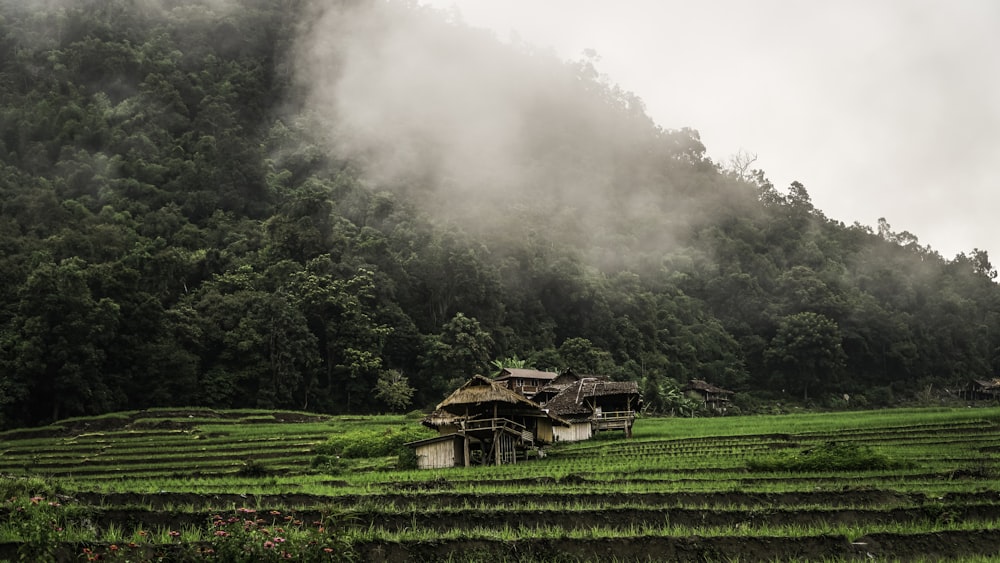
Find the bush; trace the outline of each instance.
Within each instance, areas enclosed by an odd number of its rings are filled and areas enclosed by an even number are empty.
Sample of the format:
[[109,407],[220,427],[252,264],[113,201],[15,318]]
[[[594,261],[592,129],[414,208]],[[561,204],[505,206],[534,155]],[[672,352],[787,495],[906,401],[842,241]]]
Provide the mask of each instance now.
[[795,454],[750,460],[746,466],[752,471],[775,471],[808,472],[841,471],[852,470],[857,471],[880,470],[898,468],[901,464],[893,461],[885,455],[874,451],[869,446],[836,442],[827,442],[823,444],[807,449]]
[[401,446],[398,451],[397,469],[403,470],[416,469],[418,468],[418,458],[414,449],[406,446]]
[[339,456],[333,455],[320,454],[313,457],[310,463],[311,468],[322,472],[329,475],[339,475],[345,470],[346,465]]

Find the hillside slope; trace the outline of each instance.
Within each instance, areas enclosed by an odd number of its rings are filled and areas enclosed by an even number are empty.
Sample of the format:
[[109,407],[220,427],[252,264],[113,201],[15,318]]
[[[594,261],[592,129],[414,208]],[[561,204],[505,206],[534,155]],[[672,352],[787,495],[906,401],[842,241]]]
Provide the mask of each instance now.
[[803,183],[775,189],[762,171],[730,171],[709,160],[695,130],[660,128],[645,115],[641,99],[608,83],[588,61],[564,62],[526,46],[507,47],[434,11],[396,3],[122,0],[34,4],[0,0],[0,425],[28,425],[75,415],[159,406],[272,407],[339,413],[431,406],[468,374],[489,372],[493,358],[520,358],[543,370],[563,368],[641,381],[654,408],[674,385],[696,377],[761,397],[837,404],[888,404],[929,385],[950,387],[997,374],[1000,322],[995,272],[986,253],[976,250],[947,261],[910,234],[833,222],[813,206]]

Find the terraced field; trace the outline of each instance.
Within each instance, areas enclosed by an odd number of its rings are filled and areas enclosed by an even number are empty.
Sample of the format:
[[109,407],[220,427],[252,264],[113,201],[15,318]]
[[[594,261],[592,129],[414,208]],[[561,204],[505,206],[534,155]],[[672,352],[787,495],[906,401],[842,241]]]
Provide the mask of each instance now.
[[[224,561],[293,560],[326,561],[1000,561],[1000,408],[959,408],[701,419],[639,419],[631,441],[613,433],[588,442],[551,447],[545,457],[505,466],[423,471],[395,469],[395,456],[340,460],[313,468],[316,448],[331,438],[374,428],[387,435],[418,425],[402,417],[334,418],[304,413],[245,411],[147,411],[68,421],[49,427],[0,433],[0,471],[4,502],[0,528],[0,558],[34,560]],[[882,464],[838,470],[834,461],[819,468],[791,470],[795,464],[831,447],[870,454]]]

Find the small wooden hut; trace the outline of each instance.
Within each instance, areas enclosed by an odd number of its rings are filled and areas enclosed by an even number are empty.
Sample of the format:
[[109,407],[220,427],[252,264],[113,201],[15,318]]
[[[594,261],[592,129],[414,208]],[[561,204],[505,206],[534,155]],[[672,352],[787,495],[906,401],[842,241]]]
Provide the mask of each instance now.
[[449,433],[406,444],[414,449],[417,459],[417,468],[422,469],[429,469],[453,467],[467,465],[465,460],[464,437],[456,433]]
[[698,379],[691,379],[688,384],[683,387],[681,391],[691,398],[703,402],[708,409],[723,413],[727,412],[730,401],[730,397],[733,392]]
[[553,428],[557,441],[576,441],[588,439],[595,433],[605,430],[622,430],[629,438],[637,412],[641,407],[641,398],[637,382],[615,382],[604,378],[588,376],[581,376],[578,380],[567,385],[556,395],[546,402],[543,407],[549,414],[567,421],[569,426]]
[[[557,417],[553,418],[543,411],[539,405],[496,381],[480,375],[475,375],[438,405],[435,411],[422,421],[424,425],[437,429],[442,437],[458,436],[450,440],[461,441],[461,455],[454,455],[456,465],[516,463],[518,457],[538,443],[550,441],[552,424],[563,425],[568,424]],[[438,459],[450,446],[442,445],[446,440],[430,443],[425,440],[408,444],[418,450],[418,466],[421,466],[421,452],[428,457],[426,464],[434,463],[431,458]],[[542,436],[537,435],[537,430],[542,430]]]
[[1000,378],[983,380],[975,379],[970,381],[962,391],[962,396],[968,400],[1000,400]]

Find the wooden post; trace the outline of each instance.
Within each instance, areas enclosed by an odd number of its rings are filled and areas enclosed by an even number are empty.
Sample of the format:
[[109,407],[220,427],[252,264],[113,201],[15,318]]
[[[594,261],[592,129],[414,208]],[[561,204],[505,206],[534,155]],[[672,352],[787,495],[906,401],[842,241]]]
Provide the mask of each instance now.
[[464,467],[470,467],[470,458],[471,454],[470,449],[470,439],[468,434],[464,434]]
[[502,453],[501,455],[502,447],[501,436],[499,430],[494,429],[494,451],[495,465],[501,465]]

